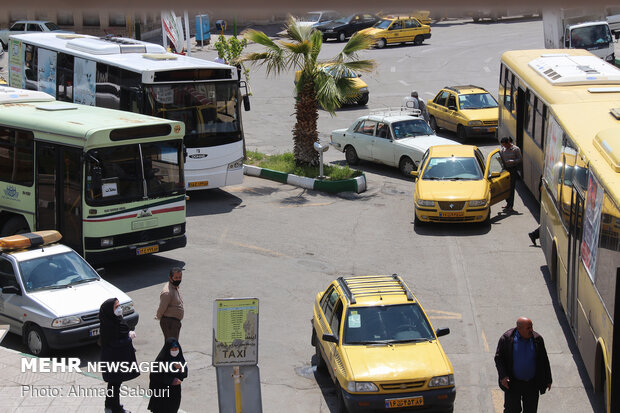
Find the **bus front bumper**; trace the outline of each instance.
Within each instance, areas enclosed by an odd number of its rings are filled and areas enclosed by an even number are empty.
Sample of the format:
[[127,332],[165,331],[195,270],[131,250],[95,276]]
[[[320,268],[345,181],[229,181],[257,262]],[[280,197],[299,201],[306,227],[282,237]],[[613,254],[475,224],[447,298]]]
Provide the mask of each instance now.
[[184,247],[187,245],[187,239],[185,234],[180,236],[156,241],[142,245],[131,245],[99,251],[85,251],[85,258],[90,264],[94,266],[105,263],[130,259],[140,255],[148,255],[154,253],[162,252]]

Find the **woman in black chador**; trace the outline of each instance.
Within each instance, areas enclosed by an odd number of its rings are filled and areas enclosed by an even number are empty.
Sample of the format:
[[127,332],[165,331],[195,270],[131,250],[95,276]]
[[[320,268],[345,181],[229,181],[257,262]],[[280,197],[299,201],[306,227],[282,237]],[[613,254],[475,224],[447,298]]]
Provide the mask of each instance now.
[[[122,309],[117,298],[110,298],[101,305],[99,315],[100,324],[101,358],[101,362],[123,362],[136,363],[135,350],[132,343],[132,338],[135,337],[135,333],[129,329],[122,316]],[[122,382],[130,380],[136,377],[140,374],[135,364],[127,364],[135,367],[129,371],[102,372],[103,380],[108,383],[105,404],[105,408],[106,412],[117,413],[130,413],[120,404],[119,395],[120,386]]]
[[149,388],[152,392],[149,404],[148,409],[154,413],[176,413],[180,407],[181,399],[181,383],[188,375],[187,367],[183,367],[185,363],[182,350],[176,338],[168,338],[155,361],[165,363],[172,363],[175,369],[180,370],[177,372],[164,372],[151,372]]

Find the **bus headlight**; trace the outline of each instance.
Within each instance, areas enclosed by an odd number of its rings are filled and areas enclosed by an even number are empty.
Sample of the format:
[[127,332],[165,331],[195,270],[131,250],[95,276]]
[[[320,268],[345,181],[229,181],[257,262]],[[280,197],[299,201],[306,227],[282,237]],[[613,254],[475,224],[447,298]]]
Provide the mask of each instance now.
[[112,247],[113,245],[113,237],[108,237],[104,238],[101,238],[101,247]]
[[469,121],[468,124],[470,126],[481,126],[483,125],[482,121],[478,120],[473,120],[475,121]]
[[430,387],[434,387],[445,386],[454,385],[454,378],[453,374],[448,374],[450,375],[439,376],[433,377],[429,382],[428,386]]
[[377,387],[374,383],[370,382],[360,382],[352,381],[347,383],[347,390],[350,392],[374,392],[379,391]]
[[239,158],[239,159],[233,162],[228,164],[228,169],[238,169],[243,167],[243,158]]
[[182,225],[177,225],[173,227],[173,235],[177,235],[182,233]]
[[486,199],[482,199],[480,200],[473,200],[469,201],[469,206],[472,207],[476,207],[483,206],[487,203]]
[[134,309],[134,305],[132,301],[129,302],[121,305],[123,316],[133,313],[135,311]]
[[418,205],[420,206],[433,207],[434,205],[434,201],[427,200],[423,200],[421,199],[417,201]]
[[52,327],[57,328],[61,328],[73,325],[78,324],[81,322],[80,318],[77,316],[67,316],[69,317],[64,317],[58,318],[53,320],[52,325]]

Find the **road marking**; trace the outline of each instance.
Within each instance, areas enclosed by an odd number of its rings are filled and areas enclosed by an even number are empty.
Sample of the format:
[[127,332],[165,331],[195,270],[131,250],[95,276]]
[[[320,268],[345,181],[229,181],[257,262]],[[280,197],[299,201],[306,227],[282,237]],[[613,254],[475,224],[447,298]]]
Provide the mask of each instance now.
[[335,202],[327,202],[323,203],[318,203],[306,204],[294,205],[280,206],[280,208],[292,208],[301,207],[320,206],[324,206],[333,204]]
[[491,71],[489,67],[488,66],[484,66],[483,69],[486,71],[484,72],[490,73]]
[[503,411],[504,397],[503,391],[500,389],[492,389],[491,391],[491,395],[495,413],[502,413]]
[[[457,313],[438,310],[427,310],[427,312],[431,318],[436,319],[462,319],[462,315],[461,313]],[[438,315],[432,315],[434,314],[440,314]]]
[[409,86],[410,85],[406,82],[402,80],[399,80],[399,82],[405,86]]
[[390,68],[390,72],[394,73],[396,72],[396,68],[395,66],[391,66]]
[[490,352],[488,342],[486,338],[486,336],[483,329],[481,329],[481,335],[483,342],[485,352]]
[[494,59],[493,57],[490,57],[484,60],[486,61],[483,62],[487,63]]
[[404,57],[398,60],[397,59],[397,63],[401,63],[407,59],[407,57]]
[[246,244],[230,241],[229,243],[233,245],[261,252],[278,257],[287,257],[287,255],[280,253],[279,252],[267,249],[252,245]]

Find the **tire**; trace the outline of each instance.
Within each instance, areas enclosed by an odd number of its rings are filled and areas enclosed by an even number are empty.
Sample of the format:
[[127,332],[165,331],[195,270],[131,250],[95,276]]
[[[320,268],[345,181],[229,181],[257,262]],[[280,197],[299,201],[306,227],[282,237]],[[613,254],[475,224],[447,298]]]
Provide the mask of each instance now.
[[377,41],[376,46],[379,49],[381,49],[385,47],[386,45],[386,40],[382,38]]
[[358,105],[363,106],[367,104],[369,100],[369,96],[368,94],[364,94],[357,102]]
[[440,129],[437,124],[436,120],[434,116],[430,116],[429,123],[430,127],[436,132],[438,132]]
[[476,23],[479,22],[480,18],[478,16],[474,16],[476,17],[473,17],[473,21]]
[[22,217],[14,216],[5,222],[0,233],[1,237],[7,236],[26,233],[30,231],[28,225]]
[[356,151],[354,147],[350,145],[348,145],[345,149],[345,156],[346,162],[350,165],[355,165],[359,164],[359,158]]
[[343,391],[339,384],[336,381],[336,385],[337,391],[336,389],[337,395],[337,400],[336,413],[348,413],[348,410],[344,401]]
[[34,355],[39,357],[43,357],[49,354],[49,347],[46,339],[41,328],[36,325],[32,324],[27,327],[25,334],[24,340],[29,352]]
[[399,166],[399,168],[401,172],[404,176],[411,177],[410,172],[416,170],[417,170],[417,168],[415,164],[409,157],[405,156],[400,159]]
[[344,42],[346,39],[346,34],[342,31],[338,33],[338,41],[340,42]]
[[458,125],[457,130],[457,136],[460,140],[465,141],[467,138],[465,130],[463,126],[462,125]]
[[420,35],[419,35],[414,38],[414,45],[421,45],[424,41],[424,37]]

